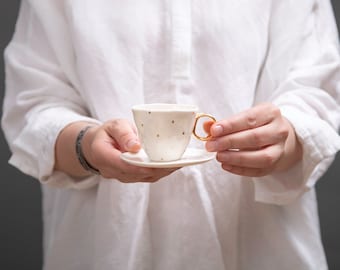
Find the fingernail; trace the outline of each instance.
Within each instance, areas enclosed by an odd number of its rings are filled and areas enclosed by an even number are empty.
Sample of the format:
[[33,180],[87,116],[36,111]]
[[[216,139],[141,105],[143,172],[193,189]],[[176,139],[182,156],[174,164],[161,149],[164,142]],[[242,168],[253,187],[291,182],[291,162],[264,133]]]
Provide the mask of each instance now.
[[133,139],[132,139],[128,141],[126,145],[127,149],[127,150],[132,151],[138,151],[140,148],[140,144],[137,140]]
[[228,171],[232,170],[233,167],[230,165],[224,164],[222,165],[223,169]]
[[220,125],[216,125],[212,127],[211,131],[213,136],[217,136],[221,135],[223,131],[223,127]]
[[212,151],[210,152],[216,151],[217,147],[217,143],[214,141],[209,141],[206,143],[206,147],[207,151]]

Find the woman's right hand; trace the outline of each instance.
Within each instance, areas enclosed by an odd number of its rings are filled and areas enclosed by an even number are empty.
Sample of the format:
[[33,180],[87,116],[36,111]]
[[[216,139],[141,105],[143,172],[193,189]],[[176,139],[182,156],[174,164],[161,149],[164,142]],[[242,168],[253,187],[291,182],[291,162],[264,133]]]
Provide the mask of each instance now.
[[[145,182],[155,182],[177,170],[178,169],[156,168],[147,168],[130,165],[122,160],[119,156],[124,152],[137,152],[142,148],[134,125],[127,120],[123,119],[114,119],[108,121],[101,125],[93,125],[84,135],[81,144],[83,153],[86,160],[91,166],[97,169],[104,178],[111,179],[116,179],[124,183]],[[79,134],[79,130],[85,126],[89,125],[89,123],[79,123],[72,124],[63,131],[57,141],[57,147],[56,151],[57,157],[56,169],[61,170],[73,176],[84,176],[89,174],[80,166],[76,156],[71,160],[68,155],[72,155],[69,152],[70,147],[66,147],[70,142],[74,143],[74,134]],[[73,134],[68,136],[64,133]],[[72,165],[71,162],[77,163]],[[73,139],[67,139],[68,137]]]
[[141,149],[141,145],[137,135],[136,128],[128,120],[122,119],[115,119],[106,122],[99,126],[95,126],[87,131],[83,139],[82,145],[85,158],[92,166],[99,170],[101,175],[105,178],[114,178],[124,183],[143,182],[155,182],[177,170],[175,169],[167,169],[145,168],[131,165],[123,161],[119,156],[124,152],[137,152]]

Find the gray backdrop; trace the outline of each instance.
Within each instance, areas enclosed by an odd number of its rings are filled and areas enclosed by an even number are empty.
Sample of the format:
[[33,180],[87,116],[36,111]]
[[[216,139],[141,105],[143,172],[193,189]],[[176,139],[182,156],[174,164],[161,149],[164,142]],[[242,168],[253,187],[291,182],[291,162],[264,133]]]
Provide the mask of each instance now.
[[[36,180],[22,174],[6,163],[10,155],[8,148],[4,140],[2,132],[0,132],[0,160],[1,164],[0,193],[0,270],[32,269],[36,270],[41,269],[42,261],[42,238],[41,234],[42,230],[41,217],[41,196],[39,184]],[[330,268],[330,270],[340,270],[340,234],[338,231],[340,228],[340,214],[337,207],[340,205],[340,197],[338,194],[340,186],[339,178],[340,168],[340,153],[337,158],[329,170],[317,185],[322,235]],[[16,19],[19,0],[2,0],[0,3],[0,49],[1,53],[11,37]],[[3,62],[1,57],[0,66],[0,101],[2,102],[4,85]],[[338,22],[340,22],[340,2],[332,0]]]

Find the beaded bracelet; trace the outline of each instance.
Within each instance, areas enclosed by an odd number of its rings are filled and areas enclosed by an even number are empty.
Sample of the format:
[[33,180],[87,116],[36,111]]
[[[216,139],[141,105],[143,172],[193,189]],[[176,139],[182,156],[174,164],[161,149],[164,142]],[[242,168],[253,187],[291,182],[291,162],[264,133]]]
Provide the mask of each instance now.
[[75,148],[77,156],[79,162],[85,170],[97,175],[101,174],[100,173],[99,170],[98,170],[90,165],[85,158],[82,149],[81,144],[83,137],[88,130],[94,126],[87,126],[82,129],[81,130],[77,136],[75,146]]

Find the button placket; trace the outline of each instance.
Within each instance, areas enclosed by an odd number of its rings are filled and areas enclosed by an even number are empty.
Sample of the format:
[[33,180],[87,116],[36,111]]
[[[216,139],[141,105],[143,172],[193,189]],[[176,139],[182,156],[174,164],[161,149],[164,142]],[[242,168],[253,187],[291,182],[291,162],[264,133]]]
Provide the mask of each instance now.
[[191,0],[171,0],[171,21],[172,25],[171,54],[172,59],[171,72],[171,78],[173,82],[179,79],[189,79],[191,75],[191,57],[192,39]]

